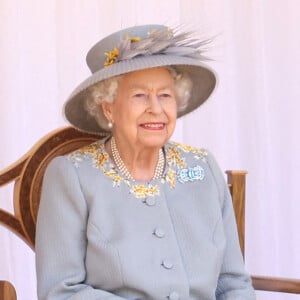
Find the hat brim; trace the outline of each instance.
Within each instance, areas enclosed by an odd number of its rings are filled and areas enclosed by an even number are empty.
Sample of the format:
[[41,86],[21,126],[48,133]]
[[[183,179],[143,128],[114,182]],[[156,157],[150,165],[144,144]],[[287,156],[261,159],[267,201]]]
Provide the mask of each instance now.
[[193,86],[191,96],[185,110],[178,113],[177,118],[181,117],[191,112],[197,108],[207,100],[213,91],[216,85],[216,75],[214,71],[205,64],[197,59],[186,57],[166,55],[160,54],[162,55],[153,55],[137,57],[133,59],[121,61],[104,68],[94,73],[76,88],[66,102],[64,106],[64,113],[66,118],[73,126],[82,131],[93,133],[101,133],[110,131],[108,127],[104,128],[99,125],[93,116],[90,115],[85,108],[85,100],[87,96],[87,89],[93,85],[101,81],[109,78],[115,76],[139,70],[157,67],[173,66],[180,72],[186,72],[193,82]]

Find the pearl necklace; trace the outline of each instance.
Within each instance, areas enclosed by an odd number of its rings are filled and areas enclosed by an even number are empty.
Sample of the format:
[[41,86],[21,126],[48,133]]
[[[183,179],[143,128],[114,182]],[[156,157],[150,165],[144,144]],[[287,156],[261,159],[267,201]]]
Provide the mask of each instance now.
[[[116,145],[115,139],[113,136],[111,139],[111,147],[112,155],[117,167],[122,174],[128,179],[135,181],[125,165],[120,155]],[[152,180],[158,179],[162,177],[164,169],[165,161],[164,154],[162,149],[160,149],[159,152],[159,156],[158,160]]]

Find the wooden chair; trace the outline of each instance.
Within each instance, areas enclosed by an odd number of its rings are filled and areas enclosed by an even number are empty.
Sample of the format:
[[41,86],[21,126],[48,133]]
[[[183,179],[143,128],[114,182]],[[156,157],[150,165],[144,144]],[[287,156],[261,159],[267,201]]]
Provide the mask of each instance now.
[[[41,185],[45,169],[52,158],[59,155],[63,155],[99,139],[99,136],[80,132],[70,127],[66,127],[52,132],[43,138],[26,154],[22,158],[12,165],[0,172],[0,186],[14,181],[14,194],[13,198],[14,210],[14,215],[0,208],[0,223],[16,234],[30,247],[34,250],[35,240],[35,226],[41,190]],[[245,210],[245,180],[247,171],[227,171],[228,184],[233,200],[238,227],[241,249],[244,254]],[[300,280],[296,280],[256,276],[252,276],[255,289],[267,291],[275,291],[300,294]],[[16,300],[16,292],[12,285],[6,281],[0,281],[0,300]]]

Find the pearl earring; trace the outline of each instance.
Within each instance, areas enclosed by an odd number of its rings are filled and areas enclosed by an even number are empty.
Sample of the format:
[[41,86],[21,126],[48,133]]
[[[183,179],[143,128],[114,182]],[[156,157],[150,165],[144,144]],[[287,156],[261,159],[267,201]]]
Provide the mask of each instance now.
[[107,124],[109,129],[112,129],[113,125],[112,122],[109,121],[108,124]]

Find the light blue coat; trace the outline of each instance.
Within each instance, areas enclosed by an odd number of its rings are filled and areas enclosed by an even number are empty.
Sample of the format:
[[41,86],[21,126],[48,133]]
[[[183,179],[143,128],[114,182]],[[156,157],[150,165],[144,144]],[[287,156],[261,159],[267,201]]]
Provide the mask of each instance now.
[[38,216],[36,239],[36,252],[38,295],[40,300],[59,300],[63,299],[90,300],[98,299],[115,300],[127,299],[180,300],[251,300],[255,298],[250,279],[244,268],[242,256],[240,251],[231,199],[223,175],[212,156],[205,151],[175,143],[168,143],[164,148],[167,162],[163,178],[146,183],[127,180],[117,171],[105,150],[103,139],[66,156],[55,158],[46,170]]

